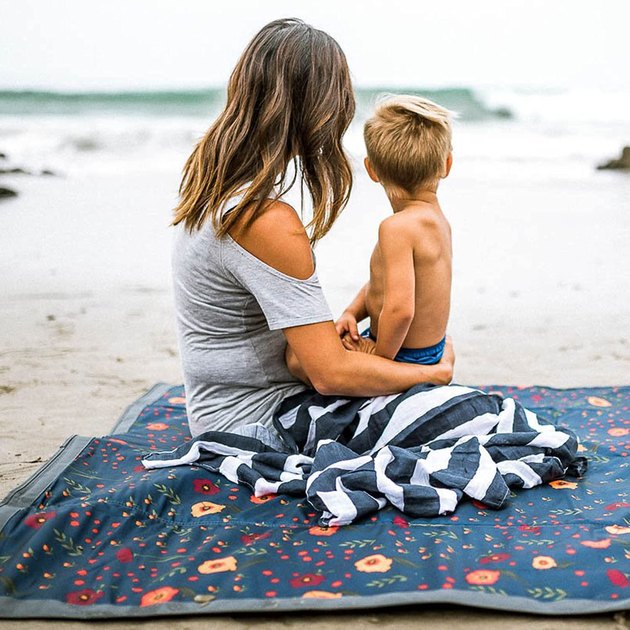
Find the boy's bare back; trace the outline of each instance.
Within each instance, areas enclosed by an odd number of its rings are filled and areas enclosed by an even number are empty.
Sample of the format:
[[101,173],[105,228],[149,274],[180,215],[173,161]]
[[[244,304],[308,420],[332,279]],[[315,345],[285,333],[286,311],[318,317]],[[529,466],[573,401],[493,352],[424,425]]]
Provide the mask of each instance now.
[[[346,349],[372,353],[398,361],[429,364],[438,362],[442,358],[450,309],[452,247],[450,227],[439,205],[437,194],[439,182],[450,174],[453,159],[452,154],[450,111],[423,97],[410,95],[394,95],[379,103],[373,116],[365,122],[364,137],[368,154],[364,162],[369,178],[382,185],[394,212],[380,224],[377,244],[370,261],[370,280],[358,293],[335,324]],[[358,322],[370,316],[370,340],[358,335]]]
[[402,202],[394,214],[383,221],[379,229],[379,238],[370,260],[370,280],[366,287],[365,303],[370,320],[371,334],[379,338],[379,319],[382,312],[394,315],[398,319],[411,317],[409,328],[402,344],[402,348],[425,348],[436,344],[444,338],[450,310],[450,299],[452,272],[452,251],[450,226],[441,210],[436,198],[425,201]]

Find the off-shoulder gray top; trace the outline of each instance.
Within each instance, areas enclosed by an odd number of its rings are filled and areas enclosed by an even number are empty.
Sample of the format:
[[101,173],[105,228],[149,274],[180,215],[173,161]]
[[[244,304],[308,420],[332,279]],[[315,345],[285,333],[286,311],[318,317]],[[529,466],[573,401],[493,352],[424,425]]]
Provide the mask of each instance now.
[[[254,423],[270,426],[274,410],[284,398],[304,390],[305,386],[288,372],[284,358],[286,343],[282,328],[333,320],[315,271],[309,279],[301,280],[284,274],[263,262],[241,246],[228,235],[218,239],[209,220],[200,230],[189,233],[180,223],[176,228],[172,256],[172,267],[178,340],[183,370],[190,428],[193,436],[209,430],[232,430]],[[226,212],[235,206],[240,198],[235,198],[223,206]]]

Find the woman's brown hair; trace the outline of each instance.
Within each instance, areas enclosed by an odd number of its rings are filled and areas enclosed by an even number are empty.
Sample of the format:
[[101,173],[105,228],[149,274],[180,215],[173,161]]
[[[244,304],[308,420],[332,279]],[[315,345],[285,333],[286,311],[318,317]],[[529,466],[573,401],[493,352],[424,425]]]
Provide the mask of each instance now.
[[[348,201],[352,183],[352,170],[340,142],[354,115],[355,105],[349,71],[343,51],[332,37],[294,18],[273,21],[261,29],[242,54],[229,80],[225,108],[196,146],[185,164],[179,189],[180,197],[173,224],[183,223],[191,231],[200,228],[209,217],[218,237],[224,236],[234,224],[243,208],[253,207],[245,225],[249,225],[272,198],[277,198],[295,183],[296,175],[299,171],[313,200],[313,216],[307,227],[311,229],[311,241],[315,242],[326,234]],[[248,184],[244,197],[232,212],[221,215],[222,206],[227,200],[245,189]],[[292,181],[288,182],[287,169],[292,162],[297,163]]]

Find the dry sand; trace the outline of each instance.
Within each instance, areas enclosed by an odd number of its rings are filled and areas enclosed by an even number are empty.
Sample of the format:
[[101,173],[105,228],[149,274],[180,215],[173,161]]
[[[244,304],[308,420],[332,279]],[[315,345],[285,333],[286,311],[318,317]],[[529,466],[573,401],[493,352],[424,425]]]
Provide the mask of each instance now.
[[[0,328],[0,492],[2,496],[36,470],[70,434],[105,435],[126,406],[157,381],[181,383],[170,294],[168,218],[175,198],[177,172],[159,176],[143,174],[86,176],[69,179],[7,179],[6,183],[21,190],[20,198],[0,204]],[[533,185],[516,177],[509,183],[480,184],[484,178],[471,167],[466,179],[456,173],[444,188],[443,205],[454,227],[455,277],[451,330],[457,353],[456,381],[462,383],[542,384],[560,387],[630,383],[629,299],[630,241],[630,177],[606,172],[599,177],[559,177]],[[308,624],[314,628],[379,626],[410,628],[423,623],[441,629],[457,624],[470,628],[587,629],[626,627],[623,615],[557,619],[446,607],[426,607],[364,613],[192,618],[134,621],[99,622],[99,627],[205,628],[296,627]],[[317,250],[319,273],[334,312],[338,312],[364,280],[379,217],[384,216],[383,197],[360,176],[349,208]],[[80,622],[3,621],[0,627],[78,628],[88,625]]]

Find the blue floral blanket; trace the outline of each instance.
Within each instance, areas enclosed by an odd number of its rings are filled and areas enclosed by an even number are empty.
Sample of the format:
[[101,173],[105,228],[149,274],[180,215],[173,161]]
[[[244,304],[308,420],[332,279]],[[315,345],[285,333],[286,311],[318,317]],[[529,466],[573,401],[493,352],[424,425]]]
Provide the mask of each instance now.
[[[542,471],[541,484],[524,491],[514,477],[500,475],[509,489],[500,509],[472,486],[442,480],[428,485],[451,490],[464,499],[454,511],[437,509],[437,499],[408,500],[402,475],[402,505],[389,499],[399,494],[383,492],[388,505],[341,526],[319,520],[330,505],[320,512],[307,499],[308,489],[303,478],[296,494],[263,494],[196,463],[148,470],[141,464],[147,453],[171,450],[190,440],[181,386],[158,385],[126,411],[117,426],[106,437],[72,437],[38,473],[6,497],[0,508],[0,617],[48,617],[93,618],[222,613],[242,611],[331,610],[429,603],[454,603],[479,607],[553,615],[596,613],[626,609],[630,604],[630,503],[628,477],[630,387],[557,390],[546,388],[485,387],[503,411],[504,400],[513,398],[515,423],[523,407],[533,412],[542,427],[550,419],[559,434],[580,436],[579,454],[589,459],[589,473],[579,478],[549,480]],[[269,484],[278,468],[264,469],[257,465],[249,468]],[[347,449],[358,429],[351,425],[340,440]],[[562,467],[570,466],[559,446],[551,446]],[[426,456],[418,450],[414,465],[431,458],[435,442]],[[396,504],[419,510],[414,515],[400,511]],[[312,471],[320,447],[310,452]],[[306,436],[303,443],[318,444],[317,436]],[[536,473],[538,462],[525,462]],[[389,443],[380,448],[400,448]],[[498,468],[502,458],[492,458]]]

